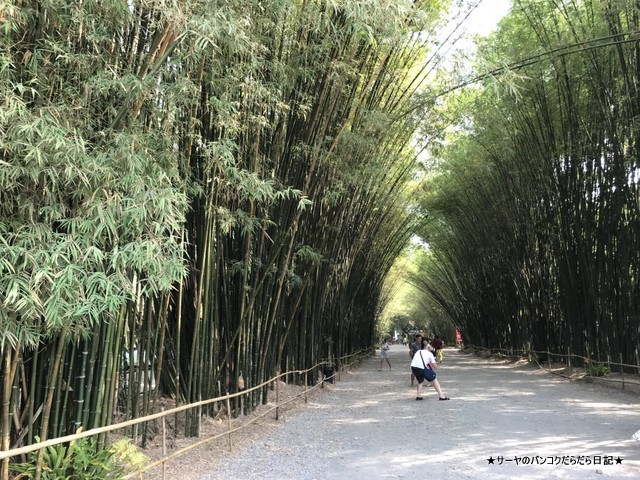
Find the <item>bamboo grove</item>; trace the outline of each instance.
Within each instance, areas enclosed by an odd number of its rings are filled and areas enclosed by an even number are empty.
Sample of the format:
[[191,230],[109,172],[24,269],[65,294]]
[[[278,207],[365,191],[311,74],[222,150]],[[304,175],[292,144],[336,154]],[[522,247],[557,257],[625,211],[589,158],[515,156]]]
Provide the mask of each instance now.
[[[414,218],[407,209],[415,160],[412,141],[424,110],[414,108],[414,94],[432,71],[436,57],[427,57],[431,31],[443,7],[442,2],[305,0],[189,0],[178,2],[167,0],[0,0],[0,329],[2,353],[2,450],[154,412],[161,394],[183,404],[237,391],[288,369],[301,368],[371,347],[383,278],[412,234]],[[265,390],[232,408],[239,415],[268,400]],[[198,434],[199,416],[216,412],[195,412],[184,428],[186,436]],[[145,443],[150,431],[128,432]]]
[[484,88],[463,91],[449,98],[447,114],[452,116],[461,107],[467,116],[464,125],[443,149],[440,174],[430,179],[429,194],[421,206],[430,217],[421,228],[432,249],[415,281],[424,288],[431,300],[462,332],[465,343],[487,347],[571,353],[599,360],[639,365],[640,329],[640,293],[638,286],[640,263],[640,140],[638,122],[640,111],[640,47],[639,38],[640,4],[636,1],[520,1],[482,48],[482,56],[500,67],[509,63],[509,82],[499,77],[484,82]]

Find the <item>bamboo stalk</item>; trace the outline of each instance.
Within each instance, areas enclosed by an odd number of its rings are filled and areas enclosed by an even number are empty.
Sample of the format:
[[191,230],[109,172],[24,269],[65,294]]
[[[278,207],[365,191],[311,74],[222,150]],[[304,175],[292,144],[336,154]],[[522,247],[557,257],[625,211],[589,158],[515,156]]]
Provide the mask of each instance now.
[[160,337],[156,343],[158,346],[158,351],[157,355],[158,357],[155,373],[155,380],[156,384],[154,390],[152,411],[156,411],[160,388],[160,381],[163,363],[165,336],[167,325],[167,320],[170,296],[170,292],[167,292],[164,297],[163,306],[161,313],[161,320],[159,329],[160,331]]
[[[4,367],[3,384],[2,407],[2,451],[9,451],[10,443],[10,430],[11,426],[10,419],[10,414],[11,394],[13,382],[12,376],[19,352],[19,345],[13,356],[12,353],[13,349],[8,345],[4,345]],[[0,477],[2,480],[9,479],[9,458],[5,458],[2,462],[1,474]]]
[[[123,304],[117,319],[117,326],[115,330],[115,339],[114,346],[115,346],[108,371],[110,372],[108,393],[106,397],[106,412],[103,418],[103,424],[107,425],[111,423],[114,417],[114,411],[118,403],[120,370],[122,366],[123,354],[123,349],[126,344],[125,339],[125,332],[127,305]],[[104,440],[108,444],[108,436],[105,435]]]
[[84,409],[85,395],[85,382],[87,370],[89,340],[87,339],[80,340],[81,348],[81,353],[80,368],[75,383],[76,393],[74,401],[75,403],[75,411],[74,432],[80,428],[82,424],[82,418]]
[[[136,333],[137,331],[137,323],[135,317],[135,306],[133,303],[130,305],[128,331],[129,339],[129,366],[127,386],[127,401],[125,410],[128,418],[131,416],[135,417],[137,413],[139,393],[139,379],[138,375],[140,363],[140,354],[137,349],[138,341]],[[131,436],[135,443],[138,439],[138,425],[132,427]]]
[[[149,413],[149,407],[151,395],[151,375],[154,351],[151,340],[154,322],[153,318],[155,311],[155,302],[149,299],[145,304],[147,313],[145,317],[145,326],[143,331],[147,331],[144,341],[144,346],[139,353],[139,361],[141,365],[142,391],[142,416],[147,416]],[[142,447],[146,448],[148,436],[148,424],[144,423],[142,430]]]
[[[175,338],[176,361],[175,386],[175,403],[176,407],[180,406],[180,400],[182,396],[182,390],[180,384],[182,366],[181,363],[181,349],[182,327],[182,307],[184,287],[184,280],[179,283],[177,308],[176,306],[177,314],[176,339]],[[181,244],[184,245],[184,238],[185,230],[182,228],[181,235]],[[174,419],[174,424],[177,429],[178,421],[178,417],[177,413]]]
[[[43,413],[42,425],[40,437],[40,441],[46,441],[48,437],[49,422],[55,390],[56,380],[64,350],[66,339],[66,329],[63,329],[57,341],[57,347],[53,358],[53,362],[51,370],[48,390]],[[34,480],[40,480],[42,474],[43,462],[43,456],[44,450],[40,448],[38,455],[35,473],[34,476]]]
[[94,395],[96,391],[94,383],[95,373],[98,368],[96,365],[99,351],[99,347],[101,327],[100,324],[95,324],[91,337],[90,357],[88,367],[88,375],[86,383],[86,388],[84,397],[82,426],[89,428],[96,426],[91,409]]
[[[70,392],[73,392],[73,380],[76,355],[77,341],[71,342],[71,351],[66,347],[65,359],[68,363],[66,381],[64,377],[64,367],[60,373],[60,384],[58,388],[61,393],[58,397],[56,405],[54,428],[54,436],[60,436],[64,433],[67,433],[67,427],[66,420],[73,412],[67,412],[69,402]],[[74,393],[71,393],[72,398]]]

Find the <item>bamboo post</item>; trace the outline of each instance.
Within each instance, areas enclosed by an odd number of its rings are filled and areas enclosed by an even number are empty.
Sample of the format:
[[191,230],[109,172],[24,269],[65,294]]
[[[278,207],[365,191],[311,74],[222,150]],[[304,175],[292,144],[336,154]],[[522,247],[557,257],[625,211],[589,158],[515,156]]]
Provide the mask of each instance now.
[[226,402],[227,418],[229,434],[229,439],[228,437],[229,443],[229,450],[232,451],[231,427],[230,414],[231,410],[230,401],[229,397],[228,399],[227,397]]
[[[164,415],[162,418],[162,448],[163,458],[167,457],[166,456],[166,418]],[[163,462],[162,466],[163,470],[162,475],[162,479],[165,480],[166,478],[166,462]],[[164,412],[164,407],[160,407],[161,412]]]
[[308,380],[308,373],[309,372],[305,371],[304,376],[304,400],[306,404],[307,402],[307,398]]
[[573,372],[572,367],[572,360],[570,351],[570,347],[567,347],[567,355],[568,361],[567,359],[569,370],[569,374],[571,378]]
[[277,371],[276,376],[276,381],[275,379],[276,385],[276,399],[275,418],[277,422],[279,419],[279,398],[280,400],[279,391],[279,382],[280,384],[279,377],[279,371]]
[[551,355],[549,349],[547,349],[547,360],[549,371],[551,371]]
[[623,357],[621,352],[619,355],[621,367],[621,373],[622,387],[623,391],[625,389],[624,376],[624,372]]

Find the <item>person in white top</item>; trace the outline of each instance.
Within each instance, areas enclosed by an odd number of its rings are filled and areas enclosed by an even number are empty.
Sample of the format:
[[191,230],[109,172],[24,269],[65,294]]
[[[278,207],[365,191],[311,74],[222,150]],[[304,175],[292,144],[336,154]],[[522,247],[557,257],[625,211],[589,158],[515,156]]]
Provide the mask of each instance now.
[[439,395],[439,400],[450,400],[450,398],[445,396],[442,391],[441,386],[436,378],[436,373],[437,363],[433,354],[429,349],[424,349],[416,352],[411,363],[411,369],[418,382],[417,387],[417,393],[416,400],[422,400],[423,398],[421,394],[422,389],[422,385],[425,380],[424,372],[425,366],[432,370],[433,379],[429,381],[427,386],[433,386]]
[[390,346],[386,337],[384,339],[381,345],[381,354],[380,367],[378,371],[382,370],[384,359],[387,363],[389,367],[389,369],[391,369],[391,365],[389,359],[389,354]]

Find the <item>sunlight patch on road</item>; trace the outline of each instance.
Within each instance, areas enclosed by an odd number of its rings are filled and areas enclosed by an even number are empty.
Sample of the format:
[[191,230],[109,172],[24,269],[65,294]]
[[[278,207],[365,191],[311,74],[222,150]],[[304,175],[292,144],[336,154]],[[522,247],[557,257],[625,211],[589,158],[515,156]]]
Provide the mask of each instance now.
[[640,416],[640,411],[634,410],[629,408],[629,405],[605,402],[586,402],[580,399],[561,399],[562,402],[573,406],[582,409],[581,413],[585,413],[584,410],[592,410],[592,412],[586,412],[589,413],[598,415],[607,414],[614,414],[617,416],[623,416],[636,417]]
[[456,400],[467,401],[491,401],[493,402],[497,400],[496,397],[502,398],[525,397],[538,395],[534,392],[519,391],[507,390],[501,390],[492,390],[488,392],[475,395],[465,394],[456,398]]
[[364,401],[358,402],[352,405],[353,408],[364,408],[372,406],[380,405],[380,401],[374,400],[376,401]]
[[360,419],[347,418],[343,419],[338,419],[331,422],[337,425],[343,425],[364,424],[371,424],[380,423],[380,419],[374,418],[362,418]]

